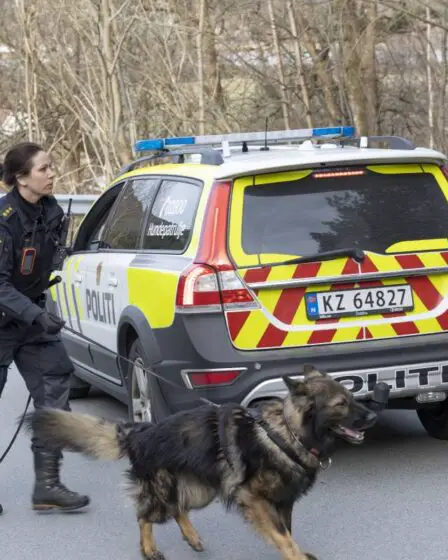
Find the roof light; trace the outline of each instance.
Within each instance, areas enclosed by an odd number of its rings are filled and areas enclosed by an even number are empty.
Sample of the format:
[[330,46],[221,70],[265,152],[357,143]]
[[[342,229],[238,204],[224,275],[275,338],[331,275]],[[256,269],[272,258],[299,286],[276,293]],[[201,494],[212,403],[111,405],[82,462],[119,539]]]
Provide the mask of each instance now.
[[137,152],[142,151],[146,151],[161,150],[164,148],[165,142],[163,139],[148,139],[146,140],[141,140],[136,142],[135,149]]
[[193,145],[197,142],[195,142],[195,137],[192,136],[188,137],[178,137],[168,138],[164,141],[166,146],[173,145]]
[[316,128],[313,129],[313,137],[323,137],[321,136],[328,137],[339,136],[350,137],[355,135],[355,128],[348,126],[344,126],[342,127],[338,127]]
[[312,138],[327,138],[350,137],[355,136],[355,128],[350,126],[285,130],[275,131],[267,131],[234,133],[218,135],[186,136],[184,137],[171,137],[163,139],[145,139],[137,141],[135,145],[136,152],[143,151],[159,150],[169,146],[190,145],[199,145],[206,146],[220,145],[224,142],[235,144],[236,143],[249,142],[263,143],[266,141],[271,144],[278,142],[284,142],[298,140],[304,140]]

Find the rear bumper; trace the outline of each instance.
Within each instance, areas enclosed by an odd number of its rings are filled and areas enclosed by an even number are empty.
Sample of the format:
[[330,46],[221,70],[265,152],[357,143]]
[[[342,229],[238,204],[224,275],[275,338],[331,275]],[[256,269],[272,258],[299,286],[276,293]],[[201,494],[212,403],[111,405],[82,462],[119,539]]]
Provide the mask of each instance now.
[[[285,392],[282,375],[300,375],[304,364],[310,363],[342,382],[359,399],[367,399],[371,397],[375,383],[384,382],[390,386],[390,399],[411,397],[423,392],[440,390],[448,392],[448,333],[403,337],[394,339],[361,341],[350,343],[318,345],[289,349],[243,352],[236,349],[231,344],[223,317],[219,315],[195,316],[176,316],[175,323],[168,329],[154,331],[163,357],[170,357],[155,366],[157,373],[179,386],[179,391],[170,384],[159,383],[161,394],[170,413],[199,405],[198,397],[203,397],[218,404],[231,401],[249,405],[256,400],[284,396]],[[185,382],[182,373],[186,370],[206,370],[220,368],[246,368],[233,384],[192,390]]]
[[[333,372],[328,372],[331,376],[345,386],[359,399],[368,399],[372,396],[374,387],[376,383],[384,382],[389,386],[390,390],[389,398],[400,398],[414,396],[420,393],[432,391],[448,392],[448,360],[444,362],[439,362],[404,364],[396,364],[389,367],[382,367],[367,369],[361,369]],[[256,400],[277,397],[282,397],[286,395],[286,391],[282,378],[276,377],[262,382],[255,386],[242,400],[242,405],[249,405]]]

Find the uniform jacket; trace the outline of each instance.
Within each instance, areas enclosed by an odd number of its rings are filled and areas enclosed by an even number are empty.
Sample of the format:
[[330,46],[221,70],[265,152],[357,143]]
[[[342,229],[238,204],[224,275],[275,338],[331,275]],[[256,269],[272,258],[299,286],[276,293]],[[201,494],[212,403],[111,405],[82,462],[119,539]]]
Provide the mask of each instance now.
[[[15,187],[8,194],[0,199],[0,309],[7,318],[23,321],[30,325],[43,310],[35,302],[47,288],[55,254],[58,245],[64,213],[53,196],[45,197],[37,204],[30,204],[22,198]],[[34,264],[32,269],[22,266],[25,248],[35,249]]]

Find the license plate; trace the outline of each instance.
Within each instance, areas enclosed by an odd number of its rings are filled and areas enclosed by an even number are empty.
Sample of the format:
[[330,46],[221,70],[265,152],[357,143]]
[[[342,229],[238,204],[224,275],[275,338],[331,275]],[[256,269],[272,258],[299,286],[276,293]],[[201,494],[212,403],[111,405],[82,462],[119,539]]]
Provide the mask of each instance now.
[[308,318],[313,320],[320,319],[335,318],[347,316],[362,316],[376,314],[385,314],[412,310],[414,306],[412,288],[408,285],[397,285],[368,288],[364,288],[305,293],[306,309]]

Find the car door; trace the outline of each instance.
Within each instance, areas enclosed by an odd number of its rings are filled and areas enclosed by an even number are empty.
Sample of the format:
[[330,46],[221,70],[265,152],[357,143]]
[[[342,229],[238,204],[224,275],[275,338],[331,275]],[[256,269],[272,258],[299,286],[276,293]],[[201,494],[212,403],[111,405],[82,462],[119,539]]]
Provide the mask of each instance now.
[[95,341],[95,334],[91,327],[91,323],[87,309],[88,305],[86,285],[87,270],[91,267],[90,263],[96,260],[95,254],[98,250],[104,228],[115,201],[124,183],[121,182],[108,190],[94,203],[79,227],[72,248],[72,253],[63,263],[62,270],[56,272],[63,280],[51,289],[51,293],[54,304],[54,310],[66,321],[66,327],[63,332],[63,341],[71,358],[77,365],[91,370],[94,366],[92,358],[90,337]]
[[85,304],[87,319],[86,329],[90,338],[94,338],[100,345],[91,345],[94,369],[118,380],[120,376],[116,360],[117,346],[117,327],[122,311],[128,304],[128,269],[138,250],[142,233],[143,219],[154,198],[160,180],[148,177],[139,177],[128,181],[108,218],[98,251],[85,261]]

